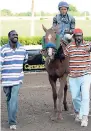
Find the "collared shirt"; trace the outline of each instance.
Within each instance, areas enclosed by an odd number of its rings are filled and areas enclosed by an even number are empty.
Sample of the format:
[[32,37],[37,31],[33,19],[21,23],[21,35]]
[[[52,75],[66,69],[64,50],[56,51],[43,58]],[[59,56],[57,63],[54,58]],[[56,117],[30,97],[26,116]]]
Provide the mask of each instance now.
[[64,51],[64,54],[68,56],[69,56],[69,73],[70,71],[69,76],[72,77],[78,77],[88,74],[90,74],[91,70],[91,63],[90,54],[87,50],[86,52],[86,48],[90,47],[89,46],[89,43],[85,43],[85,42],[78,47],[76,46],[75,42],[72,42],[68,45],[67,46]]
[[24,77],[23,68],[23,63],[27,61],[28,57],[28,55],[26,51],[23,46],[19,43],[17,43],[17,48],[14,50],[11,48],[9,43],[5,45],[1,48],[1,82],[2,86],[11,86],[16,85],[20,83],[22,83],[23,77]]

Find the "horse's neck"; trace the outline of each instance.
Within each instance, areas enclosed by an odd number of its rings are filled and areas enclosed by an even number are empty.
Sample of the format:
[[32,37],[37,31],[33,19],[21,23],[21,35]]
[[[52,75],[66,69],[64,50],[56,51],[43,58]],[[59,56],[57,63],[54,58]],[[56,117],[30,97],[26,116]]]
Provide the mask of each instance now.
[[54,60],[59,59],[60,59],[60,57],[58,53],[56,53],[54,57]]

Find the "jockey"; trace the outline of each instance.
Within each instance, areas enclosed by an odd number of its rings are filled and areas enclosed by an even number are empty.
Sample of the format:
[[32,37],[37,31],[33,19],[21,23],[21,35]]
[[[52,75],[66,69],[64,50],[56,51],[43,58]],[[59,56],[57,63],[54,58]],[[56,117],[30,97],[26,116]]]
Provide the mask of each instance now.
[[53,27],[57,25],[59,26],[59,30],[60,38],[64,38],[65,39],[66,38],[71,39],[71,35],[70,35],[73,31],[75,28],[75,18],[72,16],[68,14],[69,4],[66,2],[61,1],[58,5],[58,9],[60,13],[61,14],[57,14],[53,19]]

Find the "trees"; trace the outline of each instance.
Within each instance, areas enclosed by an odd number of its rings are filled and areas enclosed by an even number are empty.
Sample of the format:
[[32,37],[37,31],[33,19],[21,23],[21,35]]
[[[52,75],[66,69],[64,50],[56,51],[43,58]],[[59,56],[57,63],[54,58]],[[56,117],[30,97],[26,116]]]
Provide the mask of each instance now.
[[[58,12],[52,13],[48,12],[44,12],[43,10],[39,12],[35,12],[34,9],[34,0],[32,0],[32,4],[30,5],[32,5],[30,10],[32,11],[24,12],[15,13],[15,14],[10,11],[11,10],[5,9],[1,10],[1,16],[32,16],[32,14],[35,16],[53,16]],[[85,11],[81,13],[82,12],[79,12],[75,6],[70,4],[69,7],[70,5],[69,12],[70,14],[74,16],[88,16],[91,14],[87,11]]]
[[70,4],[69,7],[69,13],[74,16],[80,16],[81,14],[77,9],[76,7]]
[[4,10],[1,10],[1,16],[12,16],[13,14],[10,10],[6,9],[2,9]]
[[22,12],[20,13],[15,13],[14,16],[31,16],[31,12]]
[[74,6],[70,4],[69,7],[69,11],[76,12],[77,12],[77,8]]

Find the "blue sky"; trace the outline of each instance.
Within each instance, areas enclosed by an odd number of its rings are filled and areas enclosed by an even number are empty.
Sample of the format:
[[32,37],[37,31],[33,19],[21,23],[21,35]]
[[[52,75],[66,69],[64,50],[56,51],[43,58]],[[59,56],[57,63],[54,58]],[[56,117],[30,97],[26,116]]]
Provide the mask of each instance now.
[[[14,12],[20,12],[29,11],[31,8],[31,1],[33,0],[14,0],[16,1],[12,0],[1,0],[0,5],[0,9],[6,8],[9,9]],[[40,11],[42,10],[48,12],[46,11],[51,12],[57,12],[58,10],[57,11],[57,6],[60,1],[61,0],[35,0],[35,11],[39,12]],[[91,14],[91,0],[63,0],[66,1],[70,4],[75,5],[79,11],[89,11]]]

